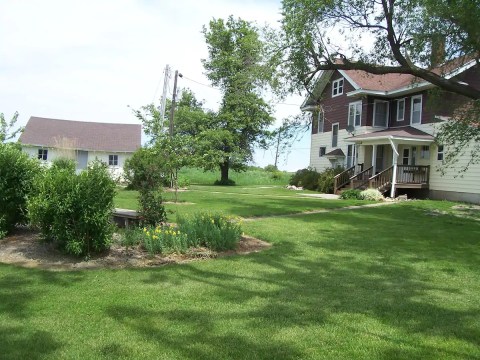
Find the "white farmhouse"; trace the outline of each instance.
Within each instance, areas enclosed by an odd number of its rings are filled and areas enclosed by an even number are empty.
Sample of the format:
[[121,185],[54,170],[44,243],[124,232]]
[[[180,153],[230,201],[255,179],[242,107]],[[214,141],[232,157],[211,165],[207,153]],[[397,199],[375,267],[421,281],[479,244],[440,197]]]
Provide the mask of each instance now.
[[75,121],[35,117],[31,116],[19,140],[22,145],[22,150],[32,157],[49,164],[57,158],[64,157],[72,158],[76,160],[78,171],[86,168],[89,162],[98,159],[109,165],[112,174],[121,175],[125,161],[131,156],[133,152],[141,146],[141,124],[128,124],[106,123]]

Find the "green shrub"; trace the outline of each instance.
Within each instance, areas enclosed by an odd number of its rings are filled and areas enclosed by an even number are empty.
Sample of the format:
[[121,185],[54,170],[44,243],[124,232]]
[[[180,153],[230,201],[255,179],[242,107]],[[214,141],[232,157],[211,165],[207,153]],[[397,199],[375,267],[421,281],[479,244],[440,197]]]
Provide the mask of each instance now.
[[157,189],[161,186],[169,186],[170,181],[170,177],[166,170],[161,158],[153,148],[140,148],[124,163],[124,177],[130,189],[138,190],[143,189],[150,190]]
[[221,251],[235,248],[241,237],[242,233],[240,221],[236,218],[215,213],[197,213],[189,217],[180,217],[177,219],[178,225],[178,229],[188,237],[190,246],[203,246],[215,251]]
[[363,190],[360,195],[362,199],[366,200],[379,201],[383,201],[384,199],[384,197],[380,191],[376,189],[370,188],[369,189]]
[[76,166],[76,164],[74,160],[66,158],[58,158],[54,160],[52,164],[52,167],[60,169],[66,169],[75,172]]
[[360,200],[364,198],[361,195],[361,190],[357,189],[348,189],[341,192],[340,198],[345,200],[352,199],[356,199]]
[[111,215],[113,207],[113,200],[115,193],[115,184],[110,177],[106,164],[96,161],[89,165],[88,169],[77,175],[71,167],[53,166],[36,179],[35,183],[36,189],[35,194],[31,196],[28,202],[28,208],[31,222],[40,229],[42,237],[45,241],[55,243],[58,247],[66,252],[77,256],[82,255],[88,255],[106,250],[110,246],[113,229],[111,222]]
[[344,171],[344,167],[338,167],[334,168],[327,168],[322,172],[320,174],[318,178],[318,191],[322,193],[324,193],[333,194],[334,190],[334,177],[338,174]]
[[299,170],[291,177],[289,184],[291,185],[304,187],[304,189],[313,190],[318,190],[318,182],[320,174],[311,167]]
[[139,192],[139,207],[138,212],[140,216],[142,226],[156,226],[166,221],[166,214],[165,209],[163,203],[163,199],[161,190],[154,190],[141,188]]
[[17,224],[24,224],[27,220],[27,213],[26,209],[27,201],[27,197],[31,194],[34,187],[34,179],[36,175],[40,173],[41,169],[38,161],[29,157],[15,146],[10,144],[0,144],[0,239],[12,231]]
[[185,234],[172,225],[162,225],[164,226],[150,227],[145,227],[143,230],[142,246],[152,255],[158,253],[164,254],[175,253],[185,253],[192,245],[188,238],[187,234]]
[[277,166],[273,165],[268,165],[264,167],[264,170],[268,172],[277,172],[278,170]]

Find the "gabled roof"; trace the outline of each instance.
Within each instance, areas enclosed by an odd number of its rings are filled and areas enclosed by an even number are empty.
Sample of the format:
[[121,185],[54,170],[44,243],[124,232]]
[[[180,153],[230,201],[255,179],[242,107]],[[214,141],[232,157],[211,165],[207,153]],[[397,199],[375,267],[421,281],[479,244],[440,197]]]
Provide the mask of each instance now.
[[434,138],[432,135],[410,126],[407,126],[399,128],[391,128],[384,130],[353,136],[346,139],[347,141],[352,142],[358,142],[368,140],[380,140],[384,139],[401,140],[409,140],[418,141],[433,142]]
[[57,147],[65,138],[76,149],[94,151],[132,152],[141,146],[141,125],[137,124],[123,124],[109,123],[89,122],[65,120],[36,117],[32,116],[27,123],[24,131],[20,137],[19,142],[25,145],[30,145],[48,147]]
[[[397,74],[393,73],[381,75],[376,75],[360,70],[338,70],[341,75],[353,86],[355,90],[347,94],[347,96],[367,95],[390,96],[396,96],[433,87],[433,85],[426,81],[415,77],[409,74]],[[463,57],[446,63],[431,70],[436,74],[441,75],[448,79],[470,68],[476,64],[476,60]],[[308,110],[309,106],[313,105],[314,97],[319,97],[328,83],[334,71],[331,70],[327,71],[322,71],[317,78],[313,94],[307,97],[301,107],[302,110]]]

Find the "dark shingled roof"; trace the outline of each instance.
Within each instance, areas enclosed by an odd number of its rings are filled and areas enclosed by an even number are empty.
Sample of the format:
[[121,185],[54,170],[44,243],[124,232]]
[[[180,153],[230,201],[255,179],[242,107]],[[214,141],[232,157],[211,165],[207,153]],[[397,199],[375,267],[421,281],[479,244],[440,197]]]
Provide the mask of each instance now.
[[418,129],[414,128],[410,126],[398,128],[390,128],[385,130],[368,133],[348,138],[348,140],[354,141],[357,140],[365,140],[371,138],[377,138],[384,137],[386,138],[391,136],[394,138],[405,138],[423,140],[429,140],[433,141],[434,137],[431,135]]
[[345,157],[345,156],[344,152],[340,149],[336,149],[331,151],[330,152],[325,154],[326,157]]
[[55,147],[64,139],[68,139],[69,143],[73,143],[76,149],[95,151],[132,152],[141,146],[141,125],[137,124],[126,124],[106,123],[75,121],[35,117],[32,116],[27,123],[26,127],[19,140],[22,144],[49,147]]

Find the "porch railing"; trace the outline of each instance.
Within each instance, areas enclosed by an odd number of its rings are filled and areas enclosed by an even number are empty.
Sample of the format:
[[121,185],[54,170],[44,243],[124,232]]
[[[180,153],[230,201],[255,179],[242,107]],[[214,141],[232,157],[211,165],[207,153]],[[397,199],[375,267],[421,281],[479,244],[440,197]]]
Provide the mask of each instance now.
[[361,188],[369,183],[369,180],[373,173],[373,167],[369,167],[371,168],[366,169],[355,175],[350,178],[350,187],[353,189]]
[[430,166],[405,165],[397,165],[397,176],[396,183],[400,183],[423,184],[428,184],[429,180]]
[[393,172],[393,166],[390,167],[371,177],[370,177],[368,182],[369,184],[368,188],[373,188],[381,190],[388,186],[392,182]]
[[336,194],[338,189],[339,189],[344,186],[350,182],[350,178],[355,174],[355,170],[356,166],[352,166],[334,177],[334,194]]

